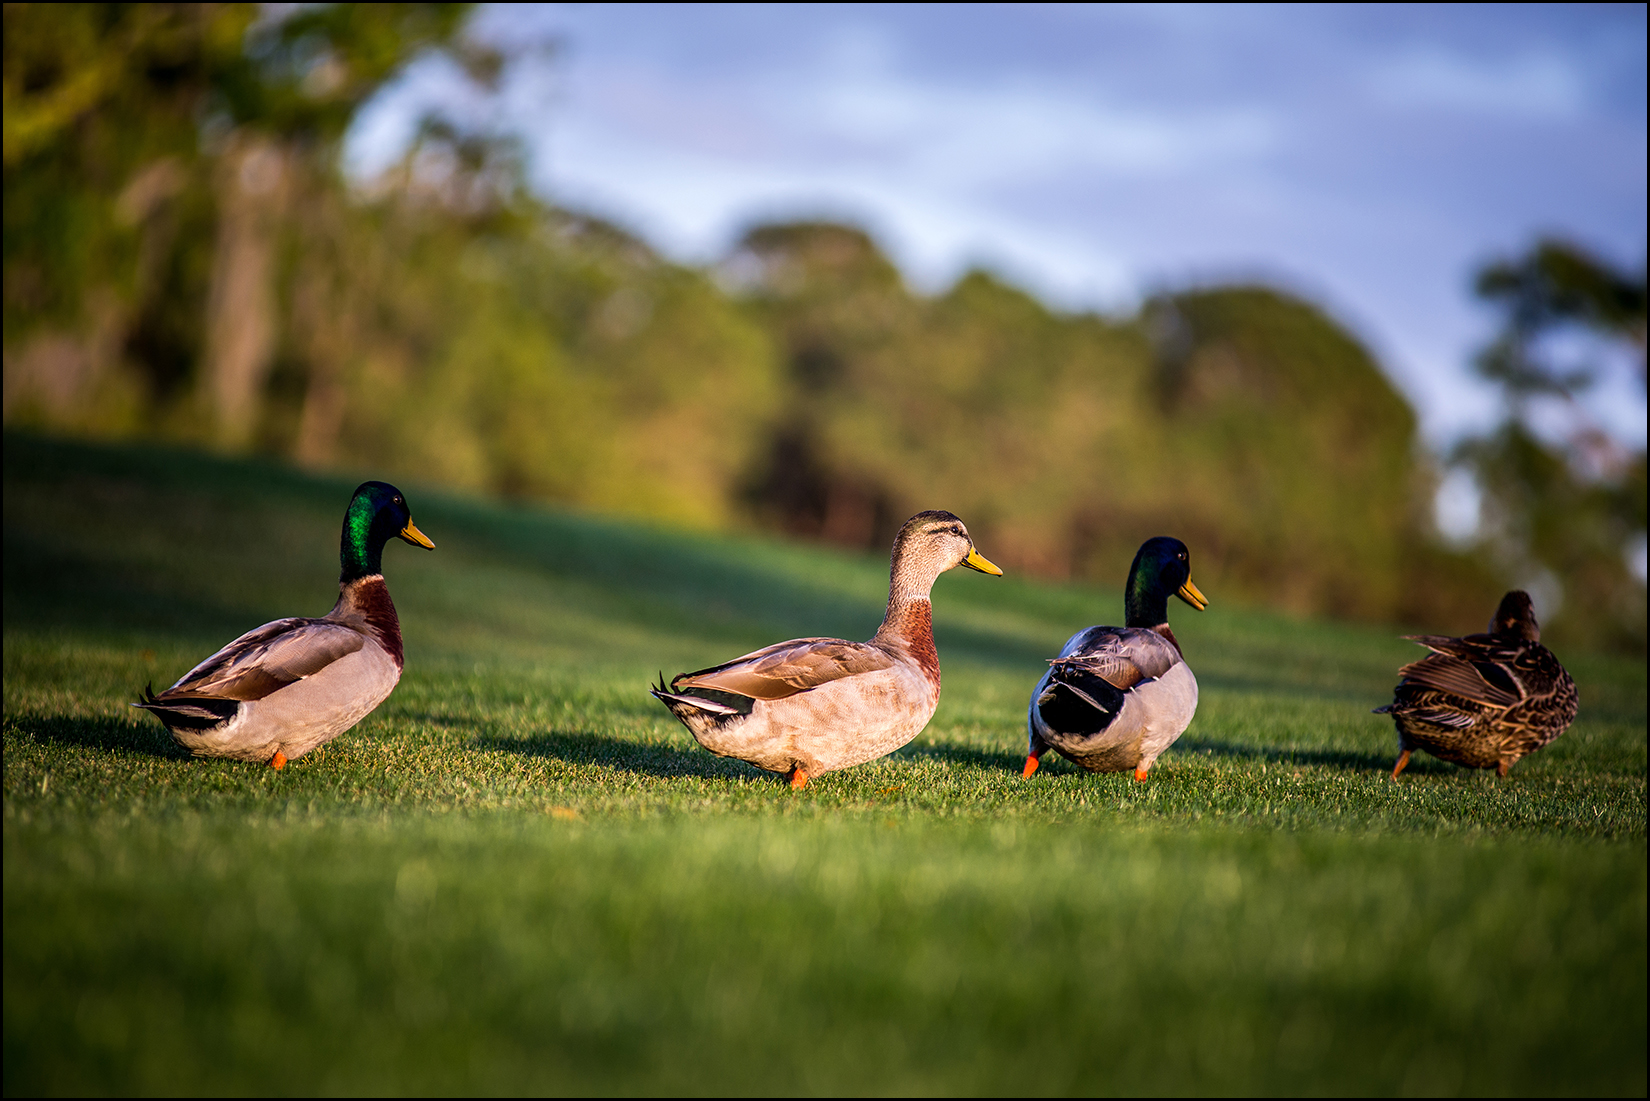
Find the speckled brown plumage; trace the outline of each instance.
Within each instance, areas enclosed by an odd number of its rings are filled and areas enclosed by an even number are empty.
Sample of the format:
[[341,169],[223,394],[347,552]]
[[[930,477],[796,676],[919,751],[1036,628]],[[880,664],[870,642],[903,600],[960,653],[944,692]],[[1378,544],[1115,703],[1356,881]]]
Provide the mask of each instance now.
[[1578,697],[1573,680],[1555,656],[1539,642],[1539,629],[1528,594],[1515,589],[1504,597],[1486,633],[1457,638],[1442,636],[1408,636],[1434,652],[1402,669],[1392,703],[1375,711],[1392,715],[1398,731],[1400,756],[1391,775],[1397,779],[1415,748],[1468,768],[1494,768],[1504,777],[1520,758],[1545,746],[1565,732],[1577,713]]

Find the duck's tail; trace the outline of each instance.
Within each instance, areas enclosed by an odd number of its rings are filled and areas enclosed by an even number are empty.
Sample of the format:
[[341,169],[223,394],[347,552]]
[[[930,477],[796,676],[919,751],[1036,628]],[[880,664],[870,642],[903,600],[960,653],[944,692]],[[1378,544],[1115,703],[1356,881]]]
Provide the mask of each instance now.
[[157,696],[152,689],[152,684],[147,684],[139,700],[130,706],[149,711],[157,716],[169,728],[200,730],[216,727],[233,720],[239,710],[242,701],[201,695],[172,697],[165,692]]
[[650,687],[650,694],[661,701],[675,716],[692,730],[710,728],[748,716],[755,701],[748,698],[714,690],[696,689],[691,694],[674,691],[667,687],[661,672],[658,684]]

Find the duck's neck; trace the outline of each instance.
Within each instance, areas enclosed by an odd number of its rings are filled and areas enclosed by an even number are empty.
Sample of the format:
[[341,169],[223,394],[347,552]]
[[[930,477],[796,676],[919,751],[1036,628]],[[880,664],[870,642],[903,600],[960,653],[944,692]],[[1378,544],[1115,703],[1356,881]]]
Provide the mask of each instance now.
[[374,526],[378,519],[378,510],[372,501],[364,496],[356,496],[347,510],[342,529],[340,549],[341,583],[349,583],[381,574],[381,557],[387,539],[382,531],[374,532]]
[[1162,590],[1156,570],[1143,569],[1137,560],[1130,573],[1125,593],[1125,627],[1151,630],[1166,638],[1180,652],[1179,644],[1167,622],[1167,596]]
[[1149,574],[1137,567],[1130,572],[1125,595],[1125,627],[1154,629],[1167,626],[1167,595],[1161,591],[1155,572]]
[[917,662],[937,694],[940,688],[940,668],[932,631],[932,608],[930,594],[935,577],[896,554],[892,570],[889,598],[883,621],[872,641],[876,644],[902,650]]
[[339,599],[327,618],[354,622],[372,633],[400,670],[403,666],[404,656],[403,643],[397,614],[384,579],[381,575],[375,574],[341,582]]

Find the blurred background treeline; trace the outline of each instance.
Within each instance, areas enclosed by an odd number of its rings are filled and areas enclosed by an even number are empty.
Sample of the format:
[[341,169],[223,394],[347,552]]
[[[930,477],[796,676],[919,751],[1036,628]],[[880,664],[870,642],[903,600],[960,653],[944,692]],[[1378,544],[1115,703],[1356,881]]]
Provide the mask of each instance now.
[[[466,5],[12,5],[4,8],[4,423],[98,438],[140,438],[239,451],[714,529],[758,528],[880,551],[909,512],[940,506],[964,515],[982,548],[1009,568],[1114,586],[1142,538],[1170,532],[1192,544],[1200,584],[1214,596],[1284,609],[1453,630],[1478,629],[1507,585],[1536,586],[1556,640],[1643,652],[1646,459],[1572,416],[1561,433],[1535,431],[1533,409],[1572,402],[1592,373],[1578,346],[1633,356],[1644,381],[1646,280],[1554,239],[1477,272],[1477,291],[1505,320],[1476,366],[1506,397],[1502,425],[1440,457],[1422,446],[1414,413],[1355,335],[1301,295],[1256,284],[1162,290],[1127,318],[1058,312],[983,270],[932,296],[914,292],[871,237],[851,225],[759,224],[708,270],[672,264],[623,228],[549,204],[526,189],[520,149],[510,136],[432,113],[399,163],[369,180],[348,179],[340,163],[344,136],[359,107],[417,57],[442,51],[484,90],[510,59],[466,37]],[[1483,494],[1482,522],[1470,540],[1445,541],[1432,518],[1438,481],[1449,468],[1469,473]]]

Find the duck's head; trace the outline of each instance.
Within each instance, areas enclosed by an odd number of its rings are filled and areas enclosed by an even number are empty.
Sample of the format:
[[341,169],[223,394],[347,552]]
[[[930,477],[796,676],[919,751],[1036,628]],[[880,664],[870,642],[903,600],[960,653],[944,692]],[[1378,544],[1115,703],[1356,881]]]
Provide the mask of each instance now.
[[1003,571],[977,552],[963,522],[954,514],[940,509],[917,513],[904,524],[894,543],[892,569],[895,590],[906,594],[926,596],[934,580],[942,573],[958,566],[965,566],[983,573],[1001,576]]
[[397,538],[426,549],[434,549],[434,543],[414,525],[405,497],[393,485],[369,480],[356,489],[346,512],[341,539],[341,581],[346,582],[381,573],[381,554],[389,539]]
[[1540,631],[1529,594],[1521,589],[1508,592],[1502,599],[1488,627],[1488,634],[1516,638],[1539,643]]
[[1125,593],[1126,626],[1152,628],[1167,623],[1167,598],[1173,594],[1200,612],[1208,606],[1208,601],[1192,582],[1188,548],[1180,540],[1169,537],[1155,537],[1142,544],[1132,564]]

